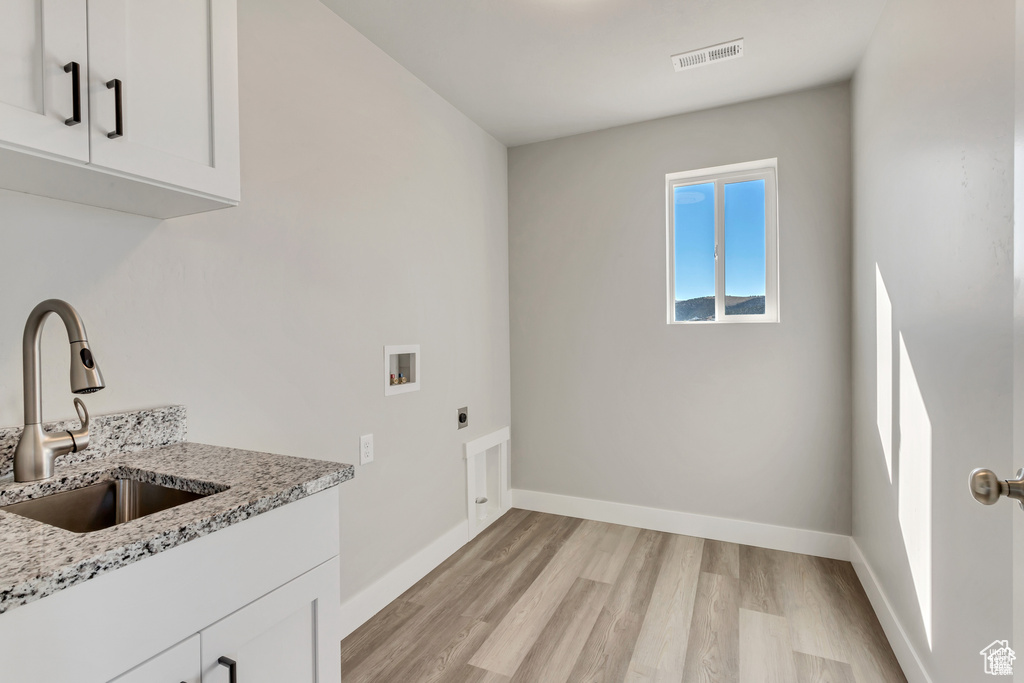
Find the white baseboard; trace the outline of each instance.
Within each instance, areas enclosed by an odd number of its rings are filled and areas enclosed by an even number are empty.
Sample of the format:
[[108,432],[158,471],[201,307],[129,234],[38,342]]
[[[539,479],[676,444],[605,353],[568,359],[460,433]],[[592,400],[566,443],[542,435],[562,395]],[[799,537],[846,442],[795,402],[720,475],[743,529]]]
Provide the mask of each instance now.
[[850,560],[900,664],[909,683],[932,683],[919,656],[914,648],[874,572],[854,539],[850,537]]
[[468,522],[464,520],[383,576],[375,582],[346,601],[341,605],[342,639],[347,636],[407,590],[465,544],[468,540]]
[[524,509],[698,537],[849,561],[850,536],[711,516],[526,490],[512,489],[512,506]]

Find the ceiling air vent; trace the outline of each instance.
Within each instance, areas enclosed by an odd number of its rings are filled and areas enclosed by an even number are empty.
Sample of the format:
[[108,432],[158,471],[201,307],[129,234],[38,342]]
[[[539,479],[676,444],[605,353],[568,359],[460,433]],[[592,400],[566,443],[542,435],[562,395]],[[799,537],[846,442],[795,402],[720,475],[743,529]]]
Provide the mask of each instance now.
[[674,55],[670,58],[676,71],[681,71],[706,65],[711,63],[743,57],[743,38],[701,49]]

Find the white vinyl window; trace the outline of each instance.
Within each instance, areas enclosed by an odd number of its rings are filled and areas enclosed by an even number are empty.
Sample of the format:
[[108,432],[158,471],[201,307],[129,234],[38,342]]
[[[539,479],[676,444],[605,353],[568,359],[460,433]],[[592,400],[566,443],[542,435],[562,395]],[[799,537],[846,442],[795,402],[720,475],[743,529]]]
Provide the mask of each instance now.
[[777,159],[759,161],[671,174],[667,174],[668,323],[751,322],[779,322]]

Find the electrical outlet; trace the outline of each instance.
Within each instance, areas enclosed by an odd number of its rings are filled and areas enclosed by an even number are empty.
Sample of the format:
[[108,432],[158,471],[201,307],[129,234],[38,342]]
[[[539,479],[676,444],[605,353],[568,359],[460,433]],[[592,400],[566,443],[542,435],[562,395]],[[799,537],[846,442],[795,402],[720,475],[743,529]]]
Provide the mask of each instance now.
[[372,433],[360,437],[360,446],[359,461],[360,465],[365,465],[371,463],[374,459],[374,442]]
[[463,407],[458,409],[458,429],[462,429],[468,427],[469,423],[468,412],[468,407]]

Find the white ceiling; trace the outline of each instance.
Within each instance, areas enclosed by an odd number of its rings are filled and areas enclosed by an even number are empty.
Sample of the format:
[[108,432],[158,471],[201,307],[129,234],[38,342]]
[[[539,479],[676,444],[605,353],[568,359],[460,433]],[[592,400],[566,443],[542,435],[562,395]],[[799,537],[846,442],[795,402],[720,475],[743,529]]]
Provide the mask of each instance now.
[[[322,0],[329,7],[424,82],[502,142],[512,146],[778,94],[845,79],[852,74],[887,0]],[[677,73],[671,65],[670,55],[742,37],[746,39],[743,58]]]

